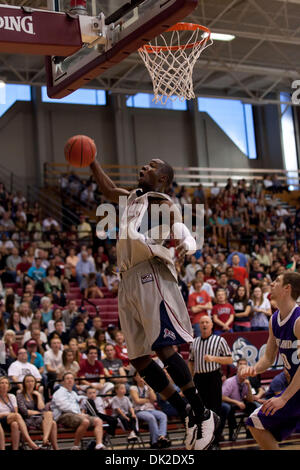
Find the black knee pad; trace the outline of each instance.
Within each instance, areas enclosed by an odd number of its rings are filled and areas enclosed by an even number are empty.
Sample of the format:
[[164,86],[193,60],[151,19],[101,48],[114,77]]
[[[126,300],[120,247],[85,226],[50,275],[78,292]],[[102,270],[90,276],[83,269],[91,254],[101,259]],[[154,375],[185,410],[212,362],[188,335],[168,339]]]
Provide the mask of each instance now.
[[169,381],[164,371],[155,361],[151,360],[150,364],[144,369],[140,371],[140,375],[145,381],[155,392],[159,393],[163,391],[169,384]]
[[181,388],[188,384],[188,383],[192,381],[192,377],[189,369],[186,363],[182,357],[178,353],[174,353],[174,354],[164,361],[165,366],[167,371],[171,377],[175,384]]

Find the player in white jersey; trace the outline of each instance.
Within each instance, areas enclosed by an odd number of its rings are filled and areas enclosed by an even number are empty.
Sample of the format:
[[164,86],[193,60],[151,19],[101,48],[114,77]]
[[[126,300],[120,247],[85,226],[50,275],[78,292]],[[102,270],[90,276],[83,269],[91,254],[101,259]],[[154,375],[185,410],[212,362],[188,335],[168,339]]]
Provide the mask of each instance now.
[[[166,237],[159,221],[160,233],[158,237],[150,237],[141,230],[142,222],[149,215],[154,204],[162,207],[165,203],[170,210],[170,220],[168,228],[174,238],[178,243],[177,249],[179,258],[196,250],[196,242],[187,228],[182,222],[181,215],[169,197],[164,193],[171,184],[174,174],[172,167],[167,163],[157,158],[142,167],[138,182],[140,189],[131,191],[118,188],[102,169],[96,159],[90,166],[100,190],[108,200],[118,204],[120,196],[127,196],[127,206],[121,219],[117,251],[118,264],[121,274],[121,281],[119,289],[119,312],[121,327],[124,332],[130,361],[150,387],[173,405],[185,423],[186,429],[186,437],[185,444],[187,449],[202,450],[210,447],[214,439],[214,435],[219,423],[218,415],[205,408],[195,386],[187,364],[174,349],[173,345],[192,341],[192,328],[187,310],[177,283],[177,276],[173,261],[167,248],[162,245]],[[167,378],[163,370],[151,357],[153,350],[157,353],[175,384],[179,386],[190,406],[186,406],[186,402],[174,388]]]

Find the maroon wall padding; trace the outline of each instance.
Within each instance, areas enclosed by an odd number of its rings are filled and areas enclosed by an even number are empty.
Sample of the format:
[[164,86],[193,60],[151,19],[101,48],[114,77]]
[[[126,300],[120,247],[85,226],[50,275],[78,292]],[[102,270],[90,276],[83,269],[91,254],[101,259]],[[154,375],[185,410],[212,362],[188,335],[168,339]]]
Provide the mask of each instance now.
[[171,26],[180,21],[193,11],[198,4],[198,0],[177,0],[177,1],[161,12],[161,13],[144,24],[120,41],[108,51],[98,57],[58,84],[53,87],[51,57],[46,57],[47,93],[50,98],[63,98],[103,73],[109,68],[125,59],[129,55],[134,52],[140,47],[169,28]]
[[0,5],[0,53],[22,54],[53,55],[68,56],[80,49],[82,45],[79,21],[78,17],[71,17],[64,13],[55,12],[40,10],[34,10],[25,12],[22,8],[16,7],[12,7]]

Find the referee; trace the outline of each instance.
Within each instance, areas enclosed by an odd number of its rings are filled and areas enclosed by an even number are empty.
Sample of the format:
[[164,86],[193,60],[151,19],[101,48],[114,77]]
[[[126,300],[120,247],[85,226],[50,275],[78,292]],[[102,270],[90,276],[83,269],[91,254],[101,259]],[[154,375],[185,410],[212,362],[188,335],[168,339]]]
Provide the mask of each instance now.
[[211,409],[220,416],[221,412],[222,396],[222,381],[221,366],[232,364],[233,362],[231,350],[226,341],[223,337],[213,334],[213,323],[209,316],[205,315],[199,321],[201,336],[195,338],[191,346],[188,364],[196,387],[201,397],[206,408]]

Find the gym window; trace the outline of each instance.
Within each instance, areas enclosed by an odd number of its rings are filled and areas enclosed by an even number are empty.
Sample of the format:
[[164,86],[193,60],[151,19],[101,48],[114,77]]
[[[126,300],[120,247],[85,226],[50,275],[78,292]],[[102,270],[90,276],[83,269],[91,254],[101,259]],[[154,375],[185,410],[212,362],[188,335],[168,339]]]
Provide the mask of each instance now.
[[198,107],[199,111],[207,112],[210,116],[235,144],[249,159],[257,159],[254,125],[252,109],[252,105],[243,103],[242,101],[236,100],[209,98],[200,97],[202,98],[198,98]]
[[4,115],[7,110],[17,101],[31,101],[31,96],[30,85],[4,84],[3,82],[0,88],[0,117]]
[[81,88],[77,90],[69,95],[61,99],[52,99],[48,97],[47,93],[47,89],[44,85],[41,90],[42,98],[42,102],[59,103],[70,104],[93,105],[106,105],[106,94],[104,90],[92,89]]

